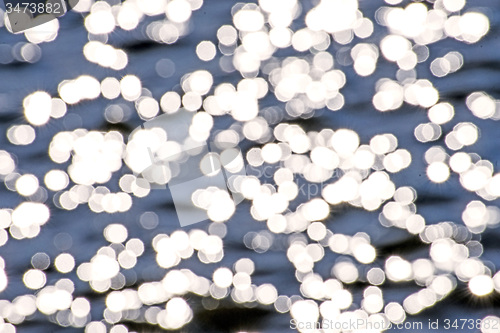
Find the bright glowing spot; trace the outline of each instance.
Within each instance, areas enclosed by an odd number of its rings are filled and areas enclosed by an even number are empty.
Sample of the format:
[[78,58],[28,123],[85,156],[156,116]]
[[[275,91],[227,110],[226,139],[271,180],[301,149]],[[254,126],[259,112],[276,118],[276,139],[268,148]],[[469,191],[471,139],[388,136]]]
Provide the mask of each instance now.
[[271,164],[276,163],[281,159],[282,155],[282,151],[279,145],[274,143],[267,143],[262,149],[262,157],[264,161]]
[[442,183],[448,180],[448,179],[450,175],[450,171],[448,167],[445,163],[441,162],[433,162],[428,166],[427,171],[427,175],[430,180],[436,183]]
[[182,23],[187,21],[191,16],[192,10],[191,6],[189,2],[184,0],[172,0],[174,1],[169,1],[166,7],[166,12],[167,18],[173,22],[178,23]]
[[259,30],[263,27],[264,23],[264,16],[259,11],[253,10],[240,10],[234,15],[233,20],[235,25],[238,30],[250,32]]
[[278,294],[276,288],[271,284],[263,284],[258,287],[256,293],[257,300],[262,304],[264,304],[268,305],[274,303],[278,297]]
[[75,266],[75,262],[74,258],[71,254],[67,253],[62,253],[56,257],[54,263],[57,270],[62,273],[68,273],[72,271]]
[[24,110],[24,114],[26,118],[29,123],[35,126],[40,126],[46,124],[50,118],[51,111],[52,107],[52,101],[50,96],[48,93],[41,91],[37,91],[25,97],[23,101]]
[[26,145],[30,144],[35,140],[36,134],[34,128],[29,125],[15,125],[10,127],[7,131],[7,137],[10,142],[16,145]]
[[358,245],[354,246],[353,251],[354,257],[360,262],[364,264],[366,264],[370,263],[374,261],[376,257],[376,252],[375,248],[371,245],[366,243],[361,243]]
[[[104,6],[103,3],[99,3],[99,6],[95,5],[93,6],[91,14],[86,17],[84,23],[86,28],[90,33],[95,34],[105,34],[109,33],[113,31],[115,27],[115,20],[110,7],[106,2]],[[99,8],[96,10],[94,9]]]
[[158,114],[159,110],[159,105],[157,101],[153,98],[151,97],[141,97],[137,102],[136,107],[139,114],[143,119],[149,119],[154,117]]
[[164,94],[161,98],[160,103],[161,109],[166,113],[173,113],[177,111],[180,108],[181,104],[181,97],[175,92],[169,91]]
[[487,94],[483,92],[474,92],[467,97],[466,102],[467,107],[471,110],[474,115],[482,119],[486,119],[491,117],[495,115],[496,109],[496,101],[492,97]]
[[101,92],[104,97],[108,99],[113,99],[117,98],[120,94],[120,81],[117,79],[113,77],[106,77],[101,83]]
[[354,153],[358,147],[360,142],[359,137],[357,133],[351,130],[347,129],[339,129],[332,135],[331,142],[332,146],[339,155],[344,156],[348,156]]
[[440,125],[444,124],[448,122],[453,118],[455,113],[454,109],[452,105],[448,103],[440,103],[433,106],[429,109],[428,114],[429,120],[436,124]]
[[196,49],[196,53],[199,59],[203,61],[209,61],[213,59],[216,55],[216,48],[214,44],[210,41],[202,41],[197,45]]
[[226,45],[232,45],[236,43],[238,36],[237,31],[233,26],[229,25],[223,25],[218,29],[217,33],[217,37],[221,44]]
[[384,57],[390,61],[397,61],[403,58],[407,52],[411,49],[411,43],[407,39],[402,36],[396,35],[390,35],[381,40],[380,47]]
[[141,83],[138,77],[134,75],[126,75],[121,79],[120,83],[120,87],[123,98],[129,101],[133,101],[140,97],[142,87]]
[[128,235],[127,229],[121,224],[109,224],[104,230],[104,235],[107,241],[111,242],[112,243],[121,243],[125,241],[127,239]]
[[13,210],[12,217],[13,224],[21,228],[28,227],[32,225],[43,225],[49,220],[50,214],[49,210],[47,206],[41,203],[33,202],[23,202]]
[[464,0],[443,0],[443,4],[447,11],[453,12],[460,11],[465,5],[466,1]]
[[230,269],[224,267],[220,268],[219,268],[214,272],[213,277],[214,282],[218,287],[222,288],[226,288],[230,286],[231,286],[233,279],[233,275]]
[[26,174],[21,176],[16,180],[16,182],[15,186],[18,193],[24,196],[30,196],[34,194],[38,189],[39,188],[39,184],[38,180],[35,175],[30,174]]
[[69,178],[66,172],[65,172],[61,170],[54,169],[47,172],[47,173],[44,178],[44,181],[48,189],[52,190],[53,191],[58,191],[63,189],[67,187],[69,183]]
[[391,256],[386,260],[385,265],[385,269],[387,277],[391,280],[396,282],[401,281],[405,281],[409,280],[412,276],[412,265],[407,261],[398,256]]
[[36,269],[29,269],[23,276],[23,281],[27,288],[34,289],[34,290],[42,288],[45,285],[46,281],[46,276],[44,272],[40,270]]
[[91,307],[90,302],[86,299],[82,297],[80,297],[74,299],[71,305],[71,312],[77,317],[81,318],[85,317],[89,314]]
[[489,21],[487,16],[482,13],[476,12],[468,12],[461,16],[459,22],[459,27],[461,32],[461,36],[466,42],[470,43],[474,43],[480,40],[489,30],[490,26]]
[[359,277],[359,273],[357,268],[352,262],[348,261],[343,261],[335,264],[332,269],[332,273],[340,280],[345,283],[351,283],[355,282],[358,278]]
[[478,275],[474,277],[469,281],[468,286],[470,290],[474,295],[479,296],[485,296],[491,293],[494,289],[494,285],[493,280],[490,276],[484,275]]

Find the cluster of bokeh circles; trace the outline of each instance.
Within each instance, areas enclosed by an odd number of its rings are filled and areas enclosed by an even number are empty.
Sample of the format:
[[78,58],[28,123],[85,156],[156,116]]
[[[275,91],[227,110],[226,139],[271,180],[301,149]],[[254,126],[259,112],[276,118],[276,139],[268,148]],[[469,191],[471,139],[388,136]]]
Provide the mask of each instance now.
[[[193,51],[201,61],[199,68],[182,76],[179,90],[172,89],[155,98],[142,78],[126,72],[130,60],[126,50],[107,42],[113,32],[142,30],[146,39],[159,44],[173,44],[189,34],[193,12],[208,5],[201,0],[107,1],[80,0],[72,10],[82,14],[89,41],[80,48],[87,61],[114,74],[99,80],[91,75],[66,78],[53,87],[55,92],[31,91],[23,99],[24,120],[11,125],[4,135],[13,146],[33,145],[39,132],[53,120],[66,117],[74,106],[99,98],[109,104],[102,112],[108,124],[122,124],[135,117],[147,121],[161,114],[195,113],[185,141],[177,142],[161,128],[138,130],[129,142],[119,130],[78,129],[57,132],[46,145],[52,169],[42,176],[22,172],[24,160],[18,160],[7,148],[0,150],[0,176],[8,190],[19,193],[20,203],[0,209],[0,245],[38,237],[57,210],[72,211],[83,205],[93,214],[125,213],[153,191],[140,173],[151,163],[150,154],[162,159],[193,144],[210,139],[237,147],[244,141],[252,145],[245,153],[245,164],[255,169],[274,166],[269,182],[250,174],[234,180],[236,190],[245,197],[248,218],[235,221],[236,205],[229,197],[212,192],[194,199],[217,204],[210,216],[214,222],[190,229],[157,234],[150,244],[130,236],[127,227],[111,218],[101,233],[109,245],[94,249],[84,262],[66,246],[64,235],[58,235],[61,253],[52,258],[42,252],[32,254],[31,267],[22,274],[22,282],[30,292],[0,301],[0,332],[15,332],[17,326],[41,316],[59,326],[81,328],[90,333],[129,333],[128,322],[145,323],[167,329],[180,329],[194,320],[198,307],[186,299],[196,296],[205,310],[214,310],[223,299],[251,308],[256,305],[306,324],[323,320],[377,322],[398,324],[438,304],[460,286],[466,286],[471,298],[486,298],[500,292],[500,275],[491,264],[482,260],[483,246],[477,237],[500,223],[500,210],[492,201],[500,197],[500,176],[493,163],[463,149],[474,145],[480,137],[478,124],[454,121],[456,106],[442,98],[431,80],[420,78],[418,70],[424,67],[439,79],[460,70],[466,60],[457,49],[431,56],[428,45],[451,38],[469,45],[478,42],[489,32],[490,22],[485,12],[469,8],[465,0],[380,1],[373,17],[365,16],[359,0],[327,0],[304,2],[293,0],[261,0],[256,3],[237,3],[231,8],[232,24],[221,25],[213,39],[199,42]],[[343,90],[350,89],[346,69],[361,77],[380,76],[373,88],[372,112],[395,112],[409,105],[426,111],[429,119],[410,132],[420,144],[431,144],[423,156],[412,156],[393,133],[379,133],[363,143],[358,132],[348,128],[310,130],[300,124],[322,112],[346,112]],[[457,175],[462,189],[478,197],[463,207],[462,221],[429,224],[417,211],[417,192],[412,186],[396,186],[391,177],[424,158],[426,182],[441,184]],[[244,257],[225,267],[219,264],[225,256],[224,239],[229,228],[238,228],[238,223],[257,223],[265,230],[247,233],[241,241],[249,249],[265,257],[277,236],[286,238],[284,253],[294,271],[299,294],[282,294],[278,285],[254,283],[252,275],[259,270],[255,262]],[[380,257],[367,232],[348,234],[336,232],[331,210],[344,207],[379,213],[376,223],[415,235],[427,250],[421,257],[408,259],[402,254]],[[0,65],[16,62],[36,63],[43,55],[39,43],[56,43],[60,24],[57,19],[24,32],[26,41],[15,45],[0,44]],[[485,91],[470,91],[463,102],[474,116],[483,120],[500,120],[499,102]],[[130,283],[126,279],[148,249],[154,252],[156,264],[166,271],[162,280]],[[417,286],[400,302],[384,298],[384,285],[388,283]],[[156,212],[146,211],[140,215],[140,223],[145,230],[154,230],[160,221]],[[0,292],[10,288],[9,260],[0,259]],[[160,77],[170,77],[175,70],[175,62],[164,58],[155,64]],[[315,271],[329,252],[338,255],[327,277]],[[202,64],[215,62],[232,82],[219,82]],[[302,194],[298,179],[322,187],[312,195]],[[206,267],[202,272],[178,267],[181,262],[197,261]],[[216,128],[217,118],[233,117],[229,127]],[[93,308],[95,299],[104,299],[104,306],[97,317]],[[491,325],[477,325],[481,333],[499,332]],[[47,279],[47,270],[55,269],[59,277],[55,282]],[[82,292],[70,276],[90,287]],[[390,70],[376,72],[379,64],[391,64]],[[362,284],[360,297],[349,287]],[[494,314],[481,318],[485,321],[500,321]],[[264,99],[275,101],[272,106],[262,107]],[[173,163],[169,171],[173,178],[178,171]],[[299,331],[321,332],[309,327]],[[323,332],[341,332],[334,328]]]

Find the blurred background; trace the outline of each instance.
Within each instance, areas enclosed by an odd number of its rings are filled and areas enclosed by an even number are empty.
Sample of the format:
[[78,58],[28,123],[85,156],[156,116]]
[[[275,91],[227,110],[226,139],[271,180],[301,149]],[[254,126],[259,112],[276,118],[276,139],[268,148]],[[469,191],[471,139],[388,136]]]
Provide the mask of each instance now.
[[[498,35],[500,2],[492,0],[430,0],[424,1],[378,0],[266,0],[245,3],[225,0],[150,0],[104,1],[80,0],[66,15],[18,34],[11,33],[3,5],[0,11],[0,318],[0,332],[204,332],[378,332],[429,331],[500,332],[499,213],[500,179],[498,172],[499,148]],[[170,190],[150,189],[151,177],[143,173],[155,157],[163,158],[193,142],[208,141],[239,147],[243,153],[247,176],[236,179],[234,187],[246,199],[238,205],[214,188],[193,197],[193,203],[208,212],[208,220],[181,229]],[[133,130],[161,114],[194,114],[184,142],[174,139],[175,133],[145,129],[130,137]],[[324,320],[341,325],[330,330],[318,324]],[[174,162],[168,171],[175,177],[177,170]],[[342,322],[356,324],[342,331]]]

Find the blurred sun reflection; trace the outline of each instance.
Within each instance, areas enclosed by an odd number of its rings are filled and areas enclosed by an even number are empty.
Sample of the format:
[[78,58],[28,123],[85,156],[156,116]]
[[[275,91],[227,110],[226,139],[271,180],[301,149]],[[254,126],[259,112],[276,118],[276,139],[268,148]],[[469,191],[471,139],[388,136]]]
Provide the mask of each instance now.
[[[130,323],[148,324],[167,330],[188,329],[199,313],[228,304],[287,313],[298,322],[318,322],[320,318],[344,322],[358,320],[399,324],[440,302],[458,288],[466,289],[469,297],[489,297],[500,292],[500,276],[493,263],[481,257],[484,251],[481,235],[500,224],[500,210],[493,201],[500,198],[500,176],[495,163],[471,151],[485,135],[481,121],[500,119],[499,102],[491,91],[467,91],[460,106],[453,92],[439,90],[465,66],[468,53],[447,48],[437,52],[432,45],[446,38],[473,45],[491,31],[489,12],[470,8],[465,0],[414,1],[388,0],[372,13],[361,0],[319,0],[307,4],[294,0],[260,0],[255,3],[236,3],[231,10],[232,17],[201,38],[185,38],[196,26],[203,0],[107,1],[82,0],[71,5],[81,16],[85,42],[78,46],[83,60],[104,71],[102,76],[87,74],[63,78],[50,89],[28,91],[20,103],[23,118],[5,127],[6,146],[0,152],[0,178],[17,199],[9,208],[0,208],[0,247],[10,241],[45,237],[67,210],[77,218],[84,209],[95,217],[82,227],[99,231],[99,247],[92,242],[81,257],[68,232],[54,237],[57,254],[48,249],[31,256],[31,267],[14,267],[10,258],[0,258],[0,292],[21,281],[24,292],[11,300],[0,300],[0,332],[16,332],[15,325],[45,316],[54,324],[97,333],[127,333]],[[210,223],[189,229],[164,229],[164,215],[157,206],[144,211],[144,197],[155,201],[154,188],[172,183],[182,171],[182,162],[199,153],[199,144],[211,140],[221,153],[205,152],[197,166],[206,179],[227,171],[236,174],[226,180],[231,192],[210,185],[187,195],[187,202],[204,211]],[[55,42],[60,32],[58,18],[23,32],[27,42],[0,45],[0,65],[44,62],[46,49],[38,44]],[[458,211],[459,222],[435,222],[425,210],[416,212],[422,186],[412,181],[416,172],[429,189],[464,190],[481,198],[468,200]],[[136,71],[136,48],[116,41],[129,35],[145,44],[188,44],[198,65],[187,67],[171,55],[146,60],[167,86],[150,87],[151,78]],[[362,127],[328,122],[337,115],[356,114],[359,104],[374,116],[424,112],[428,119],[411,129],[407,138],[400,137],[401,131],[360,131]],[[403,235],[427,246],[417,256],[388,252],[385,233],[376,235],[374,225],[399,228]],[[123,137],[130,125],[159,116],[190,116],[190,122],[169,131],[159,127],[139,128],[127,140]],[[71,125],[71,115],[98,107],[97,101],[108,103],[101,108],[105,126]],[[26,170],[25,153],[47,138],[53,132],[46,145],[48,157],[40,166],[41,174]],[[369,225],[341,232],[342,215],[347,208],[370,214]],[[268,264],[292,268],[291,278],[297,285],[292,294],[285,284],[267,281]],[[356,81],[372,83],[373,95],[357,104]],[[392,286],[414,288],[397,302],[390,294]],[[254,259],[279,252],[287,259],[266,262]],[[242,244],[238,255],[233,254],[236,222]],[[408,138],[424,149],[419,157]],[[128,221],[135,216],[141,233]],[[0,25],[12,30],[4,18]],[[494,332],[484,325],[480,332]],[[500,320],[490,315],[482,319]]]

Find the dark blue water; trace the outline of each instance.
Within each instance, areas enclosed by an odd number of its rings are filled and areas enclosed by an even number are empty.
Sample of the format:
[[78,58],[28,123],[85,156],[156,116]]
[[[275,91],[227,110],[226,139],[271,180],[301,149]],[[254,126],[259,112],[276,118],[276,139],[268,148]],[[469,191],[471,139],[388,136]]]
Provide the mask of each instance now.
[[[204,68],[214,75],[214,85],[224,82],[237,82],[241,77],[236,73],[227,74],[220,69],[217,59],[206,63],[196,58],[195,47],[202,40],[216,41],[216,30],[222,25],[231,23],[231,8],[236,2],[224,0],[208,0],[192,17],[188,34],[172,45],[161,45],[146,40],[144,22],[133,32],[115,30],[109,37],[109,44],[127,51],[130,63],[124,70],[116,71],[100,67],[87,61],[82,52],[83,45],[88,41],[82,15],[72,11],[60,19],[59,33],[55,41],[41,44],[42,58],[34,64],[17,62],[0,66],[0,149],[15,155],[18,173],[32,173],[42,180],[45,173],[56,166],[47,155],[49,142],[57,132],[78,128],[110,130],[102,111],[111,103],[103,98],[70,106],[67,115],[61,119],[51,119],[47,125],[36,129],[36,141],[28,146],[17,146],[10,143],[5,134],[10,126],[25,123],[22,106],[23,97],[37,90],[44,90],[57,97],[57,83],[86,73],[100,80],[108,76],[119,78],[127,74],[135,74],[158,101],[166,90],[180,91],[179,81],[185,73]],[[166,271],[157,266],[151,242],[156,234],[170,233],[179,228],[170,193],[166,191],[153,191],[146,198],[135,199],[131,210],[125,213],[92,213],[85,204],[72,211],[57,209],[50,194],[46,202],[51,211],[51,218],[35,239],[16,240],[11,237],[0,250],[0,255],[5,261],[9,283],[0,298],[11,301],[17,296],[34,293],[23,285],[22,276],[31,266],[31,257],[38,252],[44,252],[53,260],[62,251],[56,245],[62,234],[72,242],[67,250],[75,256],[76,265],[89,261],[100,247],[108,245],[101,232],[107,224],[120,222],[128,228],[129,238],[140,238],[147,247],[135,268],[123,272],[130,287],[135,288],[143,282],[161,280]],[[376,80],[386,76],[393,79],[396,67],[380,59],[375,75],[361,79],[350,66],[335,65],[346,73],[347,85],[341,90],[347,103],[339,112],[321,111],[312,119],[298,121],[310,130],[350,128],[358,132],[363,144],[376,134],[393,133],[398,139],[400,147],[410,150],[413,158],[410,168],[391,176],[396,186],[412,186],[418,192],[418,213],[424,216],[428,224],[451,221],[462,224],[461,215],[468,202],[479,198],[462,188],[456,175],[444,184],[434,184],[425,177],[426,164],[423,155],[434,144],[444,145],[443,139],[423,144],[414,139],[413,131],[417,125],[428,121],[425,110],[405,104],[395,112],[382,113],[375,110],[371,102]],[[488,35],[476,44],[469,45],[449,39],[430,45],[431,60],[452,50],[460,50],[466,63],[459,72],[440,78],[433,77],[427,63],[418,65],[418,78],[428,78],[440,92],[441,99],[454,103],[456,115],[452,122],[443,126],[443,133],[450,131],[455,123],[467,121],[475,123],[480,128],[480,140],[464,151],[476,153],[492,162],[498,172],[500,132],[496,121],[475,118],[465,106],[465,97],[473,91],[485,91],[493,97],[500,97],[499,57],[500,2],[492,0],[469,1],[466,8],[480,7],[489,17],[491,26]],[[243,245],[243,238],[249,232],[266,230],[265,224],[253,220],[249,214],[250,203],[244,202],[238,206],[235,214],[227,224],[228,233],[224,239],[224,258],[220,263],[205,265],[194,258],[180,263],[179,268],[188,268],[197,274],[210,278],[214,269],[221,266],[230,266],[241,257],[251,258],[256,266],[252,284],[272,283],[278,290],[279,295],[301,295],[293,266],[286,257],[287,236],[277,235],[271,248],[264,253],[257,253]],[[240,331],[271,332],[289,332],[290,314],[277,314],[272,306],[240,307],[228,301],[227,310],[211,312],[202,309],[199,298],[193,297],[188,301],[195,312],[195,319],[186,328],[186,332],[234,332]],[[379,211],[371,212],[354,209],[343,209],[325,223],[333,232],[352,235],[359,231],[368,232],[375,247],[386,251],[373,265],[383,266],[384,258],[398,252],[409,260],[428,256],[428,247],[400,229],[382,227],[378,221]],[[445,300],[408,320],[422,322],[438,319],[480,319],[493,314],[499,315],[498,295],[479,300],[469,295],[465,284],[459,283],[458,288]],[[95,293],[87,283],[79,280],[74,271],[64,276],[51,267],[46,272],[48,286],[63,277],[70,278],[75,284],[74,297],[82,296],[90,299],[92,320],[101,320],[106,294]],[[18,332],[48,332],[71,331],[80,332],[84,329],[57,326],[54,316],[45,316],[37,312],[16,326]],[[482,257],[495,272],[500,265],[499,229],[490,229],[474,238],[483,242],[484,250]],[[387,283],[382,286],[386,303],[393,301],[402,302],[406,296],[421,289],[413,283]],[[14,208],[24,199],[16,193],[0,185],[0,208]],[[324,277],[328,276],[333,263],[340,256],[327,250],[325,257],[314,269]],[[144,211],[154,211],[159,217],[159,225],[151,231],[143,228],[138,220]],[[154,69],[158,60],[168,58],[175,63],[175,71],[171,77],[163,78]],[[0,44],[12,46],[25,40],[23,35],[12,35],[4,27],[0,31]],[[365,16],[372,18],[375,11],[384,2],[363,0],[359,4]],[[359,283],[348,287],[354,295],[353,309],[359,306],[365,284]],[[126,133],[143,122],[134,111],[131,118],[119,129]],[[385,27],[376,26],[376,33],[367,41],[378,43],[387,32]],[[128,172],[124,166],[109,182],[109,188],[116,192],[119,177]],[[131,329],[140,332],[159,332],[154,326],[130,324]],[[216,120],[216,128],[226,128],[233,122],[228,116]],[[268,97],[262,102],[263,106],[276,105],[283,108],[274,98]],[[208,229],[209,223],[203,222],[184,229]],[[332,44],[330,51],[335,52],[341,46]],[[292,55],[294,51],[286,50],[282,55]],[[486,205],[499,205],[497,200]]]

